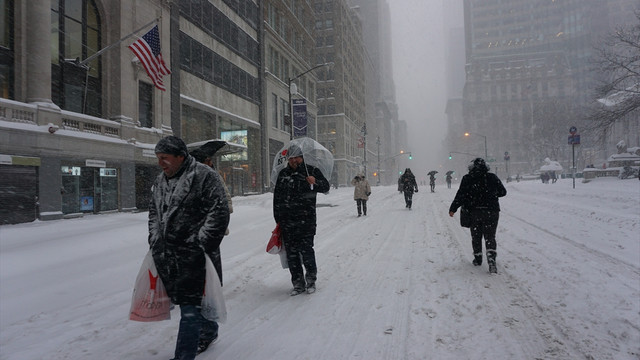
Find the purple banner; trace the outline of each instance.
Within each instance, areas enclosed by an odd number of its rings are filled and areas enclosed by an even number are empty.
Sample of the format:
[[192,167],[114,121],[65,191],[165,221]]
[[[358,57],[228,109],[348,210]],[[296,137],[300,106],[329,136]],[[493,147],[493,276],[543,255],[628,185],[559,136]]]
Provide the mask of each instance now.
[[293,99],[293,119],[294,133],[294,137],[303,136],[307,136],[307,106],[306,99]]

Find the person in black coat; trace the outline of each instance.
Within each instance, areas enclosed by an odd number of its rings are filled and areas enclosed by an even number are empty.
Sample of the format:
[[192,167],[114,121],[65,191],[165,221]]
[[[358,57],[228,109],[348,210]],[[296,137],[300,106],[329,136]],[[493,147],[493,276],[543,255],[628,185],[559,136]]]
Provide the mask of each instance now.
[[500,209],[498,198],[506,195],[507,191],[498,177],[490,171],[483,158],[476,158],[469,166],[469,173],[463,176],[461,183],[454,199],[449,209],[449,214],[452,218],[457,209],[461,206],[470,213],[471,220],[470,227],[474,257],[473,264],[477,266],[481,266],[483,257],[482,246],[482,239],[484,235],[489,270],[493,273],[497,272],[496,263],[497,252],[496,235]]
[[403,192],[406,206],[404,207],[411,209],[413,193],[418,192],[418,188],[415,177],[410,168],[406,168],[399,180],[399,187],[401,187]]
[[330,189],[330,184],[320,170],[305,163],[302,153],[298,147],[294,145],[288,149],[288,165],[280,171],[274,189],[273,207],[274,219],[280,226],[282,237],[292,281],[294,288],[291,293],[292,297],[306,291],[310,293],[315,292],[315,284],[317,277],[317,268],[314,249],[314,237],[316,233],[316,193],[327,193]]
[[174,136],[169,136],[160,140],[155,147],[155,152],[163,172],[158,175],[152,188],[148,222],[149,234],[148,240],[156,267],[172,303],[180,306],[181,316],[175,351],[175,359],[192,360],[200,349],[205,348],[212,342],[217,334],[210,333],[210,338],[204,339],[200,338],[202,328],[206,331],[210,322],[201,315],[201,307],[206,275],[205,262],[205,252],[209,253],[219,247],[229,223],[229,210],[221,178],[213,169],[196,161],[188,152],[186,145],[181,139]]

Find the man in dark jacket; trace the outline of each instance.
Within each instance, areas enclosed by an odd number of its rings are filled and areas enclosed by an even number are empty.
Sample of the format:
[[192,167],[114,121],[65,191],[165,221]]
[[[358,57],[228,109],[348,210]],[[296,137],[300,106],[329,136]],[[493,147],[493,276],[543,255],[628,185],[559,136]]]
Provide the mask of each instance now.
[[158,272],[173,303],[180,306],[181,318],[175,352],[175,360],[193,360],[201,347],[205,348],[217,337],[217,333],[208,332],[209,338],[200,339],[201,328],[206,331],[211,330],[209,322],[200,313],[206,273],[205,266],[205,252],[211,252],[220,245],[229,221],[229,211],[223,186],[219,175],[209,167],[199,163],[189,155],[185,143],[177,137],[169,136],[160,140],[155,147],[158,164],[164,171],[157,177],[152,189],[152,195],[149,208],[149,242]]
[[[305,164],[301,148],[292,145],[287,151],[288,165],[280,171],[274,188],[273,209],[275,220],[280,226],[293,286],[292,296],[298,295],[306,290],[308,294],[315,292],[315,284],[317,276],[317,268],[314,249],[314,238],[316,231],[316,194],[330,191],[330,184],[318,168]],[[306,271],[306,276],[303,270],[303,264]]]
[[500,207],[498,198],[506,195],[507,191],[497,176],[490,172],[483,158],[476,158],[469,166],[469,173],[463,176],[458,190],[449,210],[449,214],[452,218],[459,207],[463,207],[471,213],[471,224],[470,228],[474,255],[473,265],[478,266],[482,265],[482,239],[484,235],[487,256],[487,261],[489,265],[489,270],[492,274],[497,272],[496,264],[497,246],[495,237],[499,218]]
[[399,182],[403,191],[405,200],[406,208],[411,209],[413,193],[418,192],[418,188],[415,177],[410,168],[406,168],[404,172],[400,178]]

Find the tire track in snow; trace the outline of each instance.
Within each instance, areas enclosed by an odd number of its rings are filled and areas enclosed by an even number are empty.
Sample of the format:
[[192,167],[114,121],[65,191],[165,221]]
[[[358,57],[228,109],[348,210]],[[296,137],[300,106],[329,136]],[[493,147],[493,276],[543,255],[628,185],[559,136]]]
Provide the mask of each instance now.
[[[481,267],[483,275],[473,270],[471,276],[477,277],[476,281],[469,284],[473,286],[472,295],[483,300],[476,302],[482,307],[473,309],[471,300],[468,306],[471,311],[489,311],[493,314],[483,317],[490,319],[493,323],[489,331],[498,337],[494,342],[509,345],[517,344],[520,348],[509,348],[511,358],[545,359],[550,357],[556,359],[569,359],[574,358],[575,351],[569,346],[567,350],[566,340],[559,337],[552,324],[540,307],[520,287],[515,279],[509,275],[507,266],[500,268],[500,259],[498,259],[499,275],[487,275],[485,266]],[[431,204],[431,218],[437,223],[434,227],[446,233],[449,240],[458,251],[463,261],[469,264],[471,255],[470,235],[459,226],[459,219],[455,217],[455,222],[445,221],[450,200],[446,200],[440,195]],[[502,336],[516,339],[516,341],[499,341]]]

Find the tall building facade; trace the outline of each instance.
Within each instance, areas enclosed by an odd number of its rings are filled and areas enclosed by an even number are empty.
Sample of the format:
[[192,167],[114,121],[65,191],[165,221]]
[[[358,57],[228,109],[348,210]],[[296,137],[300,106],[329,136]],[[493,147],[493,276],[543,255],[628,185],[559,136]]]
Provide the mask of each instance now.
[[[264,43],[265,59],[263,68],[264,76],[263,107],[264,125],[263,129],[265,138],[263,155],[264,181],[267,189],[274,184],[269,184],[269,177],[276,154],[293,137],[306,136],[317,139],[317,116],[318,110],[316,92],[318,75],[327,71],[328,66],[322,66],[323,62],[318,62],[315,56],[315,40],[314,36],[315,14],[310,1],[290,1],[268,0],[264,2],[263,16],[264,22]],[[294,133],[292,125],[292,103],[295,99],[306,107],[306,128],[300,129]]]
[[396,172],[398,157],[393,157],[406,147],[407,140],[398,119],[398,107],[396,102],[395,85],[393,81],[392,45],[391,40],[391,25],[389,3],[385,0],[351,0],[350,3],[359,15],[362,24],[365,55],[365,96],[367,132],[366,143],[367,177],[377,184],[391,184],[397,180]]
[[363,154],[358,145],[366,119],[363,34],[361,21],[356,13],[345,0],[313,0],[316,15],[315,30],[317,63],[333,63],[326,72],[320,72],[317,90],[318,102],[318,141],[334,154],[334,172],[336,177],[331,182],[346,186],[355,175],[360,172],[363,165]]
[[[24,222],[39,218],[43,220],[111,211],[130,211],[147,208],[150,185],[159,170],[153,149],[158,139],[171,134],[181,136],[188,143],[218,138],[237,143],[246,150],[232,156],[217,159],[217,165],[234,195],[262,189],[260,160],[261,142],[261,50],[258,38],[260,19],[259,3],[252,0],[202,0],[175,2],[152,0],[123,1],[77,0],[56,1],[42,0],[4,0],[3,4],[0,73],[0,203],[0,223]],[[166,91],[157,89],[138,59],[127,47],[154,26],[158,26],[160,48],[165,62],[172,72],[162,80]]]
[[[495,161],[493,168],[505,175],[535,170],[547,156],[566,165],[571,153],[565,142],[569,127],[585,125],[580,122],[582,108],[593,98],[591,91],[595,86],[590,60],[594,53],[594,42],[611,30],[610,26],[618,20],[615,9],[626,6],[630,10],[636,5],[630,0],[599,1],[595,0],[537,1],[514,0],[464,0],[466,59],[466,80],[463,98],[463,127],[473,135],[481,135],[486,141],[486,150],[490,161]],[[471,153],[483,154],[481,137],[472,136],[452,145]],[[589,153],[595,145],[583,138],[582,152]]]

